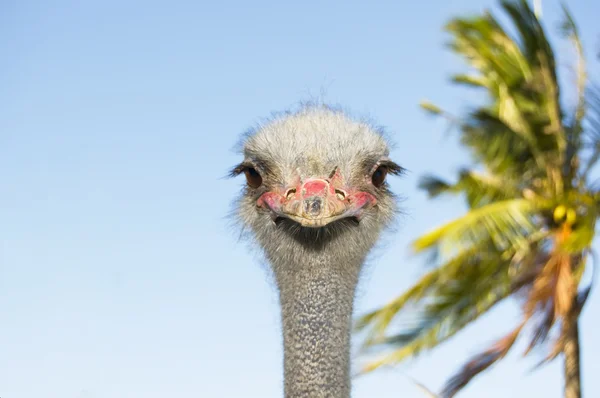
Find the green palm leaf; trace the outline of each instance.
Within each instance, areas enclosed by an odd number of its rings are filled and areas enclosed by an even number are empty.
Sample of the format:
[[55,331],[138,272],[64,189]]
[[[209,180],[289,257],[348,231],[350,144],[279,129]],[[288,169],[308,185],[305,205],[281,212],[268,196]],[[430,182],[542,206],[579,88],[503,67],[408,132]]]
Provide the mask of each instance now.
[[455,184],[451,184],[432,175],[427,175],[420,179],[419,187],[427,192],[430,198],[438,197],[443,194],[465,194],[469,207],[479,207],[500,200],[510,199],[519,196],[520,192],[518,182],[500,178],[488,173],[480,173],[467,169],[463,169],[459,174],[458,180]]
[[538,229],[531,218],[536,212],[542,209],[538,204],[526,199],[510,199],[489,204],[472,210],[460,218],[452,221],[420,237],[413,242],[413,249],[418,252],[431,248],[436,245],[449,252],[460,250],[466,246],[476,245],[483,240],[490,239],[500,248],[519,246],[527,240],[527,236]]
[[[394,347],[392,351],[367,364],[365,368],[368,372],[382,365],[396,363],[408,357],[414,357],[424,350],[435,346],[445,341],[509,295],[515,288],[507,277],[510,262],[506,261],[500,265],[496,263],[496,256],[482,255],[473,255],[474,251],[460,255],[439,268],[438,279],[433,283],[429,274],[420,282],[421,294],[428,293],[416,326],[406,328],[402,328],[402,332],[386,337],[382,335],[402,307],[407,304],[407,300],[391,302],[386,308],[370,314],[368,321],[372,324],[371,338],[367,343],[376,348],[383,346]],[[487,283],[480,282],[487,279]]]

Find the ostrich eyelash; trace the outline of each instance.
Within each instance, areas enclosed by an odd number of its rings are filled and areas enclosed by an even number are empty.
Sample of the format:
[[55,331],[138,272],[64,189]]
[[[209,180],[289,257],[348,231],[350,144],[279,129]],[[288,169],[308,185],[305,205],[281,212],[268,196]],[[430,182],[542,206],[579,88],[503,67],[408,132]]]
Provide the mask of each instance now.
[[382,166],[385,166],[388,170],[389,173],[395,175],[400,175],[404,174],[406,170],[405,168],[390,160],[383,160],[379,162],[378,163],[375,168]]
[[252,168],[256,170],[261,176],[265,177],[272,174],[272,169],[266,162],[262,161],[254,161],[256,160],[250,161],[246,160],[236,166],[230,170],[229,175],[231,177],[235,177],[243,173],[247,170]]
[[389,174],[396,175],[401,175],[405,173],[406,169],[394,162],[388,159],[383,159],[373,163],[369,162],[365,163],[365,167],[367,174],[371,174],[380,167],[382,166],[386,167]]
[[249,163],[241,163],[236,166],[229,172],[229,176],[231,177],[235,177],[241,174],[247,169],[255,166]]

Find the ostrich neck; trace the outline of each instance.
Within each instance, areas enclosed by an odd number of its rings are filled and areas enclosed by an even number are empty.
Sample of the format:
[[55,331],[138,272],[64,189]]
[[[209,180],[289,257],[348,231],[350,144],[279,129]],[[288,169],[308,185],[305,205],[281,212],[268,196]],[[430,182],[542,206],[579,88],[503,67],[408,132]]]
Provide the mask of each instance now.
[[274,264],[279,287],[282,315],[284,346],[284,380],[285,398],[350,398],[350,333],[354,295],[359,273],[361,261],[341,259],[333,261],[325,256],[319,258],[309,255],[312,259],[306,262]]

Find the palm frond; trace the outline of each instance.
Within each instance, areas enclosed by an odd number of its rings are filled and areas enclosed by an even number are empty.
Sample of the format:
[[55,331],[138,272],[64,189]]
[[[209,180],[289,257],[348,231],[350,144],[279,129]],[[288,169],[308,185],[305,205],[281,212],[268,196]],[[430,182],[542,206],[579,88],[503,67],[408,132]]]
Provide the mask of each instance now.
[[585,147],[592,151],[582,172],[582,179],[585,181],[592,169],[600,158],[600,86],[591,85],[586,91],[586,105],[587,109],[585,121],[583,121],[584,129],[584,133]]
[[501,359],[507,354],[514,344],[523,328],[524,324],[520,324],[518,327],[496,342],[487,350],[477,355],[464,365],[462,369],[449,380],[440,394],[441,398],[450,398],[463,388],[475,377]]
[[566,158],[570,160],[565,163],[565,173],[570,184],[576,176],[579,160],[579,154],[582,144],[581,136],[583,131],[583,122],[585,118],[586,108],[586,85],[587,81],[586,64],[583,48],[579,35],[578,29],[572,16],[565,5],[563,4],[564,19],[561,25],[561,30],[564,36],[568,38],[573,44],[576,54],[576,77],[577,101],[570,121],[566,122],[565,129],[567,136],[567,149]]
[[412,245],[413,249],[418,252],[428,249],[434,246],[449,247],[452,251],[475,245],[489,237],[499,247],[518,246],[525,240],[527,235],[533,233],[537,228],[531,218],[539,208],[531,200],[521,199],[510,199],[493,203],[470,211],[463,216],[440,227],[422,236],[414,241]]
[[513,175],[528,179],[527,174],[540,174],[539,170],[544,171],[545,167],[540,167],[535,155],[531,148],[531,144],[515,131],[492,110],[478,109],[471,113],[461,126],[462,130],[461,143],[470,148],[476,161],[483,163],[495,174]]
[[470,87],[491,89],[492,88],[490,83],[484,76],[478,75],[457,74],[452,77],[452,82]]
[[458,181],[453,185],[437,177],[430,175],[423,176],[419,183],[419,188],[425,190],[431,199],[445,193],[452,194],[465,194],[469,207],[474,208],[491,203],[495,201],[508,199],[518,197],[520,193],[516,181],[511,181],[507,179],[501,179],[491,174],[485,174],[476,172],[472,170],[464,169],[459,173]]
[[402,307],[396,304],[406,304],[405,300],[396,300],[372,315],[369,320],[371,328],[371,337],[365,341],[365,348],[394,348],[391,352],[367,363],[363,370],[364,374],[381,366],[398,362],[408,357],[414,357],[422,351],[438,345],[447,340],[469,323],[473,321],[509,295],[518,287],[511,285],[508,275],[509,259],[498,263],[498,255],[489,250],[475,251],[461,255],[438,268],[438,279],[427,281],[431,284],[424,290],[428,293],[420,296],[421,311],[417,325],[409,328],[404,327],[400,333],[385,337],[384,333],[390,326],[392,319],[399,314]]
[[531,130],[517,105],[519,101],[513,96],[514,92],[513,88],[522,83],[524,74],[529,74],[529,70],[521,70],[522,67],[528,68],[528,64],[517,46],[502,29],[490,14],[485,16],[471,19],[456,19],[450,22],[445,29],[454,36],[450,47],[457,53],[463,55],[470,64],[481,73],[488,82],[489,91],[492,96],[499,104],[499,117],[509,125],[511,129],[533,144],[534,137]]
[[[530,164],[523,166],[522,171],[534,167],[547,173],[564,165],[568,141],[563,122],[563,115],[559,100],[560,90],[556,75],[554,54],[541,25],[525,0],[501,2],[519,32],[518,40],[511,38],[502,28],[495,18],[488,13],[480,17],[454,19],[445,27],[452,35],[451,48],[465,59],[478,73],[455,75],[454,80],[459,83],[486,88],[492,103],[487,107],[478,109],[472,114],[479,115],[484,111],[505,125],[502,129],[496,127],[493,134],[494,140],[489,147],[484,144],[488,140],[472,135],[474,131],[489,131],[489,125],[477,130],[481,120],[474,124],[467,120],[463,125],[467,137],[463,142],[474,150],[476,156],[492,167],[490,160],[499,161],[504,167],[508,164],[518,165],[523,163],[523,157],[534,162],[535,166]],[[562,191],[564,185],[560,173],[552,172],[557,191]],[[500,151],[502,143],[507,143],[504,150]],[[516,151],[518,156],[511,156],[511,151]],[[507,139],[510,134],[518,136]],[[478,140],[483,145],[474,145]],[[496,138],[503,133],[503,139]]]
[[420,179],[419,183],[418,188],[425,190],[430,198],[434,198],[439,196],[445,193],[456,193],[455,185],[441,179],[441,178],[431,175],[425,175]]
[[[578,313],[582,310],[595,284],[597,276],[597,268],[596,257],[593,252],[589,249],[589,253],[585,253],[594,259],[592,266],[592,271],[589,283],[586,287],[579,291],[577,295],[576,300],[577,309]],[[582,258],[581,262],[583,266],[580,268],[584,269],[587,262],[587,256]]]
[[458,277],[463,269],[471,262],[476,260],[481,247],[473,247],[458,254],[443,265],[431,270],[421,277],[419,281],[403,294],[382,307],[366,314],[360,317],[356,322],[354,327],[357,332],[370,328],[370,334],[365,340],[364,347],[375,344],[380,344],[383,338],[385,332],[395,317],[410,303],[415,303],[429,295],[433,290],[437,289],[449,281]]
[[535,314],[536,321],[531,335],[529,344],[524,352],[524,356],[528,354],[535,348],[541,345],[547,340],[550,333],[557,320],[555,316],[554,306],[552,302],[546,302],[542,308],[538,308],[538,313]]
[[411,377],[409,377],[412,383],[416,385],[428,398],[439,398],[439,396],[432,391],[422,383],[418,381]]
[[[481,75],[476,81],[472,76],[465,80],[469,82],[477,81],[481,82],[485,81],[491,98],[494,102],[493,108],[497,116],[511,131],[519,136],[527,146],[539,168],[546,168],[547,157],[538,145],[540,134],[536,135],[536,125],[531,125],[531,114],[539,114],[539,102],[544,99],[539,97],[544,94],[536,87],[536,70],[531,69],[531,64],[516,42],[511,39],[491,15],[487,14],[482,17],[467,19],[456,19],[449,23],[446,28],[453,36],[451,47],[455,52],[463,56]],[[531,113],[532,108],[537,112]]]
[[535,67],[539,75],[537,88],[542,95],[540,98],[544,101],[541,104],[549,119],[549,124],[544,131],[555,136],[561,158],[564,157],[564,151],[566,147],[566,141],[562,121],[562,113],[559,100],[560,92],[556,71],[556,63],[553,50],[545,34],[544,28],[526,0],[513,1],[509,0],[504,0],[501,5],[509,15],[519,32],[524,55],[526,56],[529,64]]
[[[406,292],[383,307],[370,312],[360,317],[355,323],[354,330],[358,333],[369,327],[372,329],[370,337],[366,339],[365,345],[369,345],[375,341],[379,340],[396,315],[409,303],[422,299],[431,289],[435,288],[435,284],[443,277],[443,273],[448,271],[453,272],[450,268],[460,266],[460,262],[456,261],[453,264],[449,264],[445,269],[441,267],[432,270],[427,273]],[[468,256],[472,252],[465,252],[464,257]]]
[[421,107],[428,112],[433,115],[440,115],[444,114],[444,111],[440,108],[432,103],[426,101],[422,101],[420,104]]

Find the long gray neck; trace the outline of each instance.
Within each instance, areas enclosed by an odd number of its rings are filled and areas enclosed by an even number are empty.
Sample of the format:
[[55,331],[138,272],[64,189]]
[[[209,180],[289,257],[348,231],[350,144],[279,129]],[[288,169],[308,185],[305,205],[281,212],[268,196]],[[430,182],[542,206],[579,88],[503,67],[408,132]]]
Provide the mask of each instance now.
[[329,258],[309,255],[310,262],[275,264],[275,273],[279,287],[282,316],[284,344],[284,382],[285,398],[350,398],[350,333],[354,295],[362,260],[351,263],[340,259],[332,263]]

